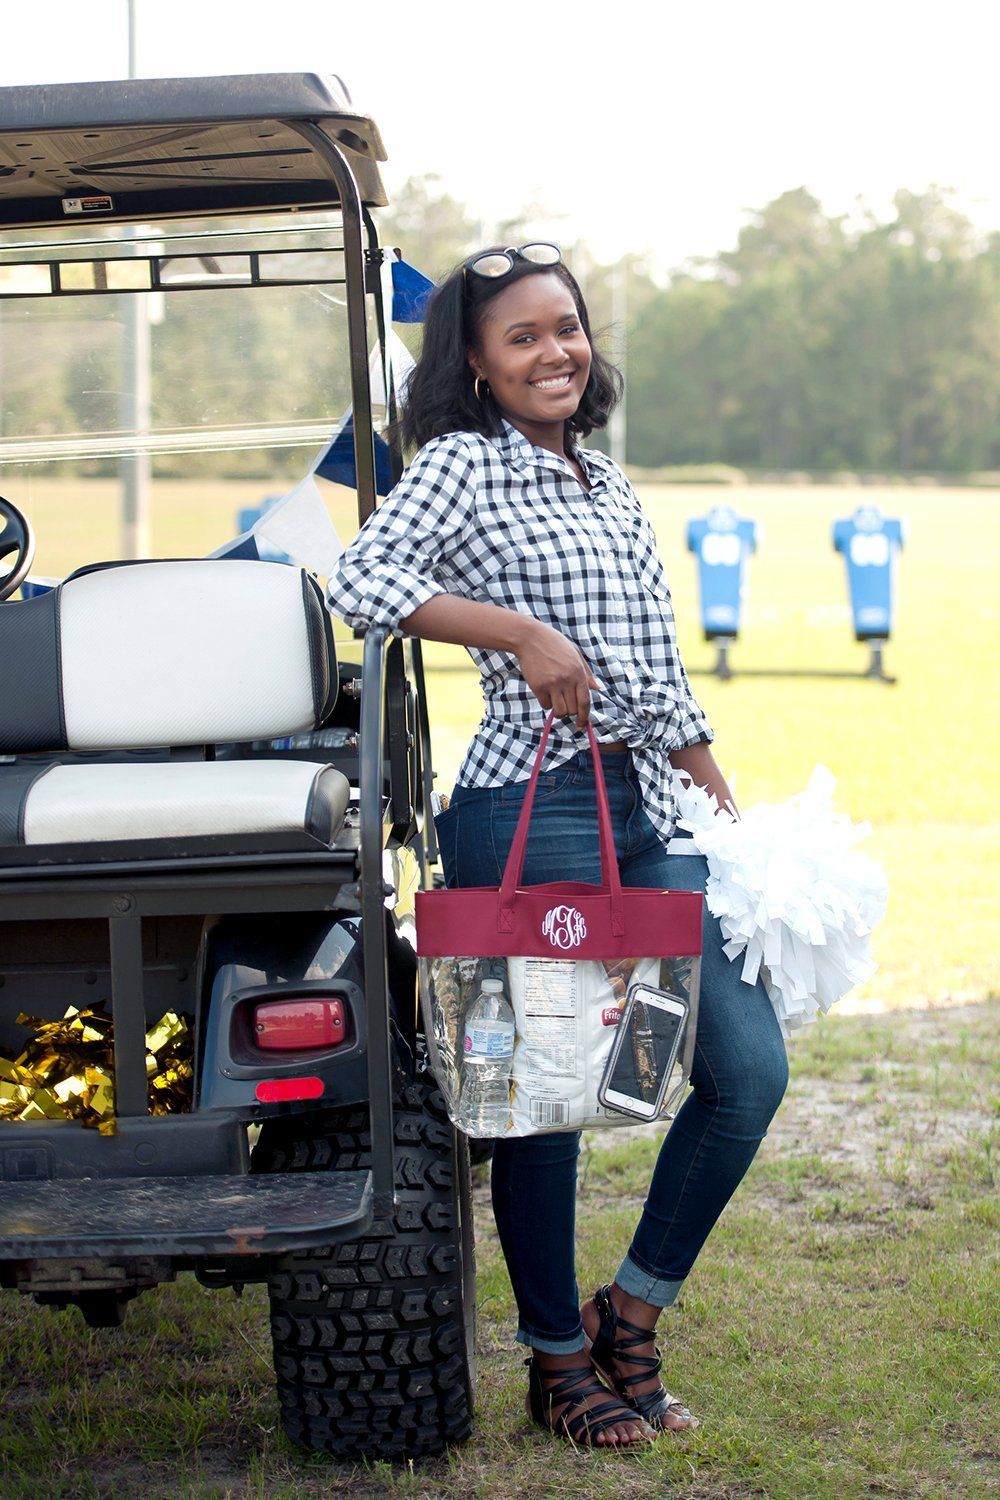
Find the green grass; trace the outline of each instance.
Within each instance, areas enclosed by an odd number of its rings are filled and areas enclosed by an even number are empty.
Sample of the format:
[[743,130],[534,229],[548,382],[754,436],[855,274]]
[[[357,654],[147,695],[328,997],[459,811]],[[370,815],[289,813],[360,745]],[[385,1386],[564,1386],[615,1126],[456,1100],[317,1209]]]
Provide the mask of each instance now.
[[[716,756],[731,775],[738,801],[782,800],[805,785],[815,764],[826,764],[838,779],[838,806],[874,829],[864,847],[884,864],[890,883],[890,908],[873,944],[879,970],[859,996],[889,1006],[979,997],[998,988],[997,927],[1000,878],[1000,822],[998,815],[1000,713],[995,664],[1000,654],[1000,615],[994,597],[1000,550],[1000,494],[954,490],[863,491],[834,487],[749,487],[737,497],[742,509],[763,524],[764,535],[752,567],[744,632],[731,657],[737,676],[725,683],[709,674],[715,652],[700,639],[694,560],[683,550],[686,519],[716,501],[715,491],[650,485],[639,495],[656,528],[674,597],[681,646],[692,680],[716,730]],[[853,641],[842,561],[829,544],[832,520],[853,510],[862,496],[907,519],[910,535],[901,561],[898,624],[886,655],[894,686],[863,679],[867,650]],[[427,662],[439,667],[428,685],[441,788],[449,788],[482,712],[475,674],[455,671],[467,658],[459,647],[425,646]],[[739,676],[740,672],[841,672],[858,676]]]
[[[732,488],[639,485],[640,496],[656,528],[673,591],[681,646],[716,732],[718,758],[731,774],[739,801],[782,800],[804,786],[815,764],[827,764],[838,779],[838,803],[857,820],[870,820],[874,831],[866,846],[888,870],[891,906],[873,945],[880,970],[861,993],[862,1000],[890,1005],[977,997],[997,989],[1000,972],[994,940],[1000,867],[997,807],[1000,704],[994,667],[1000,653],[1000,615],[994,597],[1000,550],[1000,492],[984,490],[761,485],[741,489],[734,500],[763,525],[763,538],[752,568],[743,636],[734,651],[735,680],[725,683],[708,674],[715,652],[700,639],[694,562],[684,549],[685,520],[719,500],[734,501]],[[829,545],[832,520],[853,510],[863,497],[905,517],[910,532],[899,570],[899,618],[886,663],[898,682],[889,687],[860,677],[868,656],[851,632],[842,558]],[[117,499],[115,481],[53,481],[28,476],[8,485],[11,497],[26,506],[39,532],[38,571],[59,574],[82,562],[117,553]],[[233,533],[236,510],[274,488],[262,482],[164,482],[155,489],[153,548],[158,555],[200,555]],[[438,787],[449,789],[483,710],[478,680],[463,649],[431,642],[425,646]],[[332,486],[326,489],[341,536],[354,534],[353,496]],[[848,676],[740,676],[740,672],[856,673]]]
[[[257,1287],[238,1300],[185,1279],[139,1298],[121,1331],[87,1331],[79,1317],[5,1297],[0,1388],[0,1495],[6,1500],[236,1500],[305,1500],[328,1495],[494,1500],[498,1496],[634,1500],[721,1500],[764,1495],[770,1500],[869,1500],[870,1496],[986,1497],[997,1492],[996,1232],[998,1223],[997,1058],[1000,1006],[982,1006],[829,1020],[793,1041],[790,1094],[747,1178],[710,1239],[677,1305],[661,1323],[668,1382],[703,1418],[700,1430],[661,1441],[641,1459],[572,1452],[531,1427],[524,1418],[522,1357],[511,1341],[514,1310],[482,1180],[476,1187],[480,1314],[480,1400],[474,1436],[464,1447],[423,1466],[345,1468],[292,1451],[280,1433],[270,1368],[265,1297]],[[627,1244],[659,1140],[658,1127],[587,1136],[580,1192],[580,1282],[586,1289],[610,1273]],[[884,1101],[895,1101],[900,1119],[890,1131],[875,1124]]]
[[[479,1189],[480,1403],[474,1438],[461,1450],[430,1466],[346,1470],[293,1453],[280,1434],[270,1372],[265,1300],[259,1288],[238,1302],[184,1279],[138,1299],[122,1332],[88,1332],[76,1314],[42,1309],[11,1295],[0,1300],[0,1500],[44,1497],[198,1497],[438,1496],[613,1497],[628,1500],[910,1496],[983,1498],[1000,1490],[995,1369],[998,1120],[997,1005],[944,1008],[943,1002],[996,992],[997,737],[995,568],[1000,544],[1000,495],[962,490],[745,489],[737,498],[765,527],[734,667],[751,671],[861,672],[866,654],[851,638],[841,560],[829,548],[830,521],[870,497],[909,521],[897,632],[887,656],[895,687],[850,677],[744,675],[727,684],[702,674],[713,654],[699,639],[693,561],[682,551],[685,519],[716,499],[711,489],[642,488],[672,580],[682,646],[742,802],[788,797],[821,761],[838,776],[840,805],[875,828],[868,846],[886,865],[892,898],[874,947],[881,968],[859,999],[893,1014],[831,1017],[793,1041],[791,1091],[747,1179],[707,1244],[680,1303],[664,1322],[668,1382],[702,1415],[704,1427],[627,1462],[558,1448],[524,1422],[521,1360],[510,1342],[513,1307],[485,1196]],[[654,1130],[587,1138],[580,1199],[580,1285],[610,1274],[627,1243],[657,1146]],[[33,479],[23,494],[41,535],[37,569],[56,573],[115,550],[115,486],[108,481],[68,486]],[[161,555],[203,554],[232,532],[236,505],[257,499],[267,485],[163,485],[155,511],[154,548]],[[448,790],[482,711],[478,685],[458,647],[426,646],[438,785]],[[333,507],[344,537],[351,533],[350,498],[339,491]]]

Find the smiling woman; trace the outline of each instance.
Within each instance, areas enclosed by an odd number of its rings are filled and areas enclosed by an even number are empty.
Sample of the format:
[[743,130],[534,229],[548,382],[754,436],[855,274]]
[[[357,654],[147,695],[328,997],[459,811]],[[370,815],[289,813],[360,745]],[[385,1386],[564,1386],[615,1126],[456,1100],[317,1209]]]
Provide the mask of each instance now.
[[[547,710],[555,710],[544,765],[546,796],[536,806],[522,879],[528,886],[569,879],[601,885],[595,821],[597,779],[587,724],[592,724],[605,776],[622,884],[650,889],[703,890],[708,868],[697,854],[667,855],[675,821],[669,771],[681,766],[726,805],[731,797],[708,746],[713,734],[690,689],[677,648],[671,599],[651,528],[625,475],[611,459],[579,441],[605,424],[622,389],[619,375],[594,348],[584,297],[555,246],[489,247],[454,270],[430,299],[422,354],[408,384],[400,428],[405,443],[420,449],[403,478],[344,553],[329,580],[330,606],[350,624],[466,645],[480,672],[487,713],[467,752],[448,808],[437,821],[446,883],[496,888],[510,852]],[[788,1079],[782,1038],[763,984],[745,985],[725,956],[719,922],[706,914],[693,1089],[668,1133],[632,1243],[615,1276],[580,1307],[574,1267],[574,1216],[578,1131],[505,1138],[495,1142],[492,1184],[495,1217],[519,1311],[518,1340],[531,1347],[528,1406],[533,1420],[580,1445],[635,1447],[659,1431],[690,1429],[697,1419],[661,1386],[652,1332],[660,1310],[674,1301],[706,1238],[756,1153]]]

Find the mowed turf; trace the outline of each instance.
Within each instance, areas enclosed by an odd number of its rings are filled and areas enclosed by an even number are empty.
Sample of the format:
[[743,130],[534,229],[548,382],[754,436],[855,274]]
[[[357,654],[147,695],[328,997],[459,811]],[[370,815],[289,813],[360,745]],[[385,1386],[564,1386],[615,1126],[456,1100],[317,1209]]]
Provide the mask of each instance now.
[[[240,1301],[185,1277],[138,1298],[121,1330],[88,1330],[79,1316],[0,1293],[0,1500],[322,1500],[328,1496],[432,1500],[870,1500],[873,1496],[933,1500],[983,1500],[998,1493],[995,1234],[997,1230],[996,1069],[999,1006],[993,1005],[826,1020],[793,1041],[790,1091],[757,1158],[660,1329],[667,1383],[702,1417],[699,1430],[664,1437],[638,1458],[571,1450],[527,1423],[522,1352],[513,1342],[515,1309],[492,1221],[483,1169],[476,1184],[479,1387],[471,1440],[440,1459],[411,1465],[341,1465],[294,1450],[281,1434],[271,1366],[266,1295],[254,1285]],[[611,1275],[629,1240],[663,1132],[659,1125],[585,1135],[578,1200],[579,1278],[584,1291]]]
[[[467,1446],[430,1465],[342,1467],[292,1451],[279,1431],[263,1289],[253,1286],[240,1303],[185,1278],[140,1297],[121,1331],[87,1330],[76,1312],[61,1313],[10,1294],[0,1300],[0,1498],[86,1500],[366,1497],[578,1497],[582,1500],[827,1500],[865,1500],[872,1495],[985,1497],[997,1493],[995,1304],[997,1007],[831,1018],[793,1040],[790,1093],[740,1191],[713,1234],[663,1331],[668,1381],[703,1417],[703,1426],[636,1458],[570,1452],[527,1425],[511,1294],[481,1180],[477,1190],[480,1385],[476,1430]],[[699,639],[693,561],[683,550],[684,521],[721,497],[764,524],[736,670],[860,673],[866,654],[851,638],[841,560],[829,549],[830,520],[873,497],[909,521],[897,635],[887,659],[896,687],[848,677],[746,675],[726,684],[699,674],[693,679],[718,731],[718,752],[743,802],[789,796],[821,761],[838,775],[842,807],[875,825],[870,847],[887,865],[893,898],[876,946],[882,966],[867,995],[893,1005],[985,994],[996,983],[991,896],[997,873],[994,662],[998,621],[991,591],[1000,537],[999,495],[941,490],[647,488],[642,493],[672,579],[684,653],[692,670],[708,668],[713,654]],[[657,1148],[657,1127],[587,1136],[581,1169],[579,1255],[583,1287],[609,1275],[627,1244]],[[115,485],[40,481],[3,487],[29,510],[40,534],[37,571],[56,573],[118,551]],[[202,555],[233,533],[237,506],[257,500],[268,486],[203,484],[158,486],[152,547],[160,556]],[[448,790],[481,711],[478,685],[458,647],[426,646],[439,785]],[[333,512],[346,540],[353,528],[349,495],[333,494]]]
[[[997,986],[996,893],[1000,871],[997,662],[1000,630],[996,583],[1000,546],[1000,492],[958,489],[783,486],[737,488],[645,486],[639,495],[656,529],[673,591],[682,651],[717,734],[716,754],[733,779],[739,802],[783,799],[804,786],[815,764],[826,764],[838,779],[838,804],[856,820],[870,820],[874,831],[864,847],[884,863],[890,883],[890,907],[874,944],[880,970],[854,1001],[890,1005],[979,997]],[[864,679],[867,650],[853,641],[843,560],[830,546],[831,523],[865,501],[904,518],[909,535],[900,563],[897,625],[885,658],[894,686]],[[731,657],[737,676],[726,683],[709,674],[715,651],[701,640],[694,559],[684,550],[686,520],[721,500],[756,519],[764,532],[752,567],[743,634]],[[58,575],[86,561],[118,555],[117,487],[114,481],[57,481],[27,478],[7,483],[5,493],[24,504],[40,533],[36,570]],[[166,481],[153,492],[153,551],[160,556],[201,555],[234,533],[237,509],[280,487],[252,481]],[[464,649],[425,643],[438,789],[448,790],[483,711],[478,680]],[[324,488],[344,540],[356,529],[353,495],[331,486]],[[359,650],[342,626],[345,655]]]

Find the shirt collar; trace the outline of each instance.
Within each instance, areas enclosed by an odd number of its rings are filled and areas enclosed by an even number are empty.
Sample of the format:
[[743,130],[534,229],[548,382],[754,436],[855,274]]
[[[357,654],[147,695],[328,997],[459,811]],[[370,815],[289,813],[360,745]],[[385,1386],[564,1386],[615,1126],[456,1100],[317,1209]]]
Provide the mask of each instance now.
[[[520,430],[501,417],[502,432],[495,440],[496,445],[507,461],[518,467],[535,468],[542,466],[575,478],[566,460],[547,450],[532,444]],[[605,476],[605,470],[594,461],[604,456],[594,451],[577,448],[576,456],[592,485]]]

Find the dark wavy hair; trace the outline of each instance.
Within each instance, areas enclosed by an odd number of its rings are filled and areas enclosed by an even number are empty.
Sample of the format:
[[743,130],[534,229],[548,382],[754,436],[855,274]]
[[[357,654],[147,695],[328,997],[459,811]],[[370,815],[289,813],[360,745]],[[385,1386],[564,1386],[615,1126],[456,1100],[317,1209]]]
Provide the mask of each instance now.
[[[619,371],[595,348],[587,308],[578,283],[564,264],[542,265],[518,258],[508,275],[495,279],[464,273],[465,262],[455,268],[433,292],[427,305],[421,354],[408,381],[396,430],[404,449],[418,449],[432,438],[456,431],[471,431],[491,438],[501,433],[501,413],[491,391],[481,399],[475,396],[473,372],[468,362],[468,348],[476,347],[486,308],[497,295],[526,275],[556,275],[571,292],[581,324],[593,352],[590,376],[579,406],[566,425],[571,444],[604,426],[622,395],[623,382]],[[495,245],[477,253],[486,254],[505,249]]]

